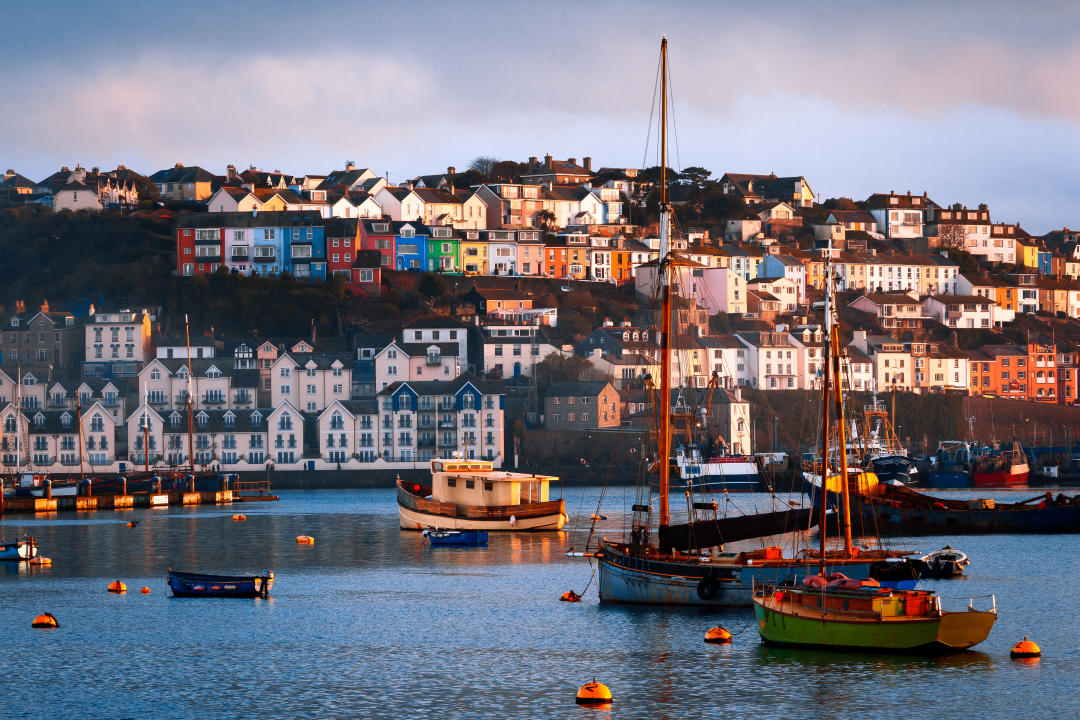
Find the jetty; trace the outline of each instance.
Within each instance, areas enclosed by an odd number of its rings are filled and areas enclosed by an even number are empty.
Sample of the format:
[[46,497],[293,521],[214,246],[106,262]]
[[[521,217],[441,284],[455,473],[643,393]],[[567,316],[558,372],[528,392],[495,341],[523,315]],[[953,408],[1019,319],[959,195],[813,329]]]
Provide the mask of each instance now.
[[23,496],[3,496],[0,502],[0,516],[16,513],[82,512],[112,510],[127,510],[135,508],[177,506],[220,505],[240,503],[278,501],[280,497],[271,494],[268,481],[234,481],[232,488],[223,490],[140,492],[129,494],[99,494],[61,495],[49,497]]

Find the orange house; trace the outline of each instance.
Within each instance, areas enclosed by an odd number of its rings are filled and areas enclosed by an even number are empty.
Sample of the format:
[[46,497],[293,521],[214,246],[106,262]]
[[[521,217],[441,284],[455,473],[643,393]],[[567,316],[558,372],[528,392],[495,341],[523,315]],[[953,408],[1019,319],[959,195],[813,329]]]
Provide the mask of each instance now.
[[619,284],[621,284],[633,281],[632,265],[632,253],[620,242],[618,246],[611,249],[611,277]]
[[563,278],[567,276],[567,249],[565,239],[556,239],[545,242],[542,272],[550,277],[557,278]]

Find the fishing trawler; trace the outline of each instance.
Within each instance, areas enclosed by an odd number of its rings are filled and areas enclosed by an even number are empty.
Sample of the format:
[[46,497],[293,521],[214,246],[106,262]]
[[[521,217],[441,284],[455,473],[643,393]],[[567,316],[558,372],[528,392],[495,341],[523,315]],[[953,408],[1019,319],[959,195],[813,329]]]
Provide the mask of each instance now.
[[1014,440],[1008,449],[995,450],[974,461],[972,468],[972,483],[974,487],[1003,487],[1026,486],[1029,474],[1029,467],[1025,453],[1018,442]]
[[422,531],[430,526],[446,530],[523,531],[560,530],[568,520],[563,499],[549,500],[551,481],[558,482],[558,477],[495,470],[491,461],[468,459],[432,459],[430,485],[397,479],[397,497],[399,512],[399,524],[402,529]]

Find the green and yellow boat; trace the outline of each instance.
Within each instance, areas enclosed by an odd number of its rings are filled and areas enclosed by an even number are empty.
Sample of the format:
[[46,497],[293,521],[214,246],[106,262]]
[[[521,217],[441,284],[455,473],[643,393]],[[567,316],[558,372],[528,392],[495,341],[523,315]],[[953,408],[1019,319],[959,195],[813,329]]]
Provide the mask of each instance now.
[[854,588],[821,587],[760,589],[754,599],[759,635],[766,644],[779,646],[872,651],[923,653],[945,653],[966,650],[986,639],[997,617],[995,599],[990,595],[991,608],[986,611],[975,610],[970,604],[966,610],[951,612],[941,610],[941,599],[926,590],[897,590],[870,586]]

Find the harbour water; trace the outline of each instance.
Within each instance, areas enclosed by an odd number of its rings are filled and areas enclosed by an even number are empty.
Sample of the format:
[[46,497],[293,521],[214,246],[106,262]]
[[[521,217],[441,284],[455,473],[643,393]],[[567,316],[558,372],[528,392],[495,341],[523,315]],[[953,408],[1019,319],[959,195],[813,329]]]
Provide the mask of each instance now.
[[[0,676],[0,718],[413,717],[470,718],[663,718],[730,717],[1071,718],[1080,715],[1075,689],[1080,681],[1080,625],[1073,586],[1080,568],[1080,535],[922,538],[905,544],[927,552],[952,543],[973,559],[965,579],[922,583],[947,597],[996,594],[999,619],[987,641],[968,653],[932,658],[767,649],[760,644],[750,610],[723,612],[600,606],[592,583],[581,604],[558,602],[561,592],[586,588],[592,569],[586,560],[563,556],[597,506],[598,489],[566,489],[571,533],[492,534],[488,548],[428,548],[418,533],[398,531],[393,490],[283,492],[281,502],[242,507],[247,522],[232,522],[236,507],[175,507],[35,518],[9,515],[0,524],[5,539],[28,532],[38,538],[53,567],[0,566],[0,621],[4,630],[4,671]],[[277,579],[270,599],[172,599],[164,583],[168,567],[185,570],[232,572],[274,571]],[[575,706],[575,690],[594,676],[612,688],[616,704],[606,711]],[[604,534],[617,537],[625,524],[633,490],[618,489],[605,503]],[[1008,649],[1026,634],[1042,646],[1043,659],[1030,665],[1009,660]],[[718,623],[737,633],[731,646],[705,645],[704,630]],[[58,617],[58,630],[31,630],[30,619],[46,610]],[[769,507],[767,495],[737,497],[741,506]],[[127,583],[127,595],[110,595],[104,588],[115,578]],[[301,533],[315,537],[314,546],[296,545]]]

